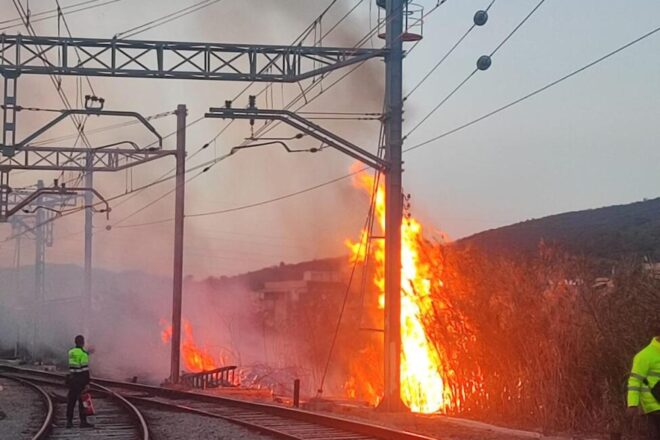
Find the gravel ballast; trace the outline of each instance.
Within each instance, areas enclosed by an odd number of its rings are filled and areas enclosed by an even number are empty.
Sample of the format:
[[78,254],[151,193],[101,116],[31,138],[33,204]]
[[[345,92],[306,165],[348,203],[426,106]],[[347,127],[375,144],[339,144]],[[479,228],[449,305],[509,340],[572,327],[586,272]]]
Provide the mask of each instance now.
[[0,439],[14,439],[18,440],[27,439],[31,439],[40,427],[45,417],[45,407],[40,396],[36,390],[12,380],[0,377]]
[[140,407],[140,410],[146,419],[153,437],[158,440],[185,440],[194,439],[217,440],[269,440],[275,437],[264,435],[220,419],[194,414]]

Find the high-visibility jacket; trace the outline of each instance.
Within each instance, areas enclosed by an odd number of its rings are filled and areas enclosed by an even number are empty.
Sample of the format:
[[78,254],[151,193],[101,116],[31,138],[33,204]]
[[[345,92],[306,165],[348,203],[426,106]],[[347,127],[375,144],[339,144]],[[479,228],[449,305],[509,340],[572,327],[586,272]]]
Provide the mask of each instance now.
[[660,411],[660,404],[650,392],[651,388],[660,381],[660,339],[654,338],[651,343],[639,352],[634,358],[631,373],[628,382],[627,402],[629,407],[639,406],[640,404],[645,414],[656,411]]
[[70,373],[74,374],[79,374],[83,373],[88,375],[89,367],[89,356],[87,352],[82,348],[78,347],[74,347],[68,351],[68,359],[69,369]]

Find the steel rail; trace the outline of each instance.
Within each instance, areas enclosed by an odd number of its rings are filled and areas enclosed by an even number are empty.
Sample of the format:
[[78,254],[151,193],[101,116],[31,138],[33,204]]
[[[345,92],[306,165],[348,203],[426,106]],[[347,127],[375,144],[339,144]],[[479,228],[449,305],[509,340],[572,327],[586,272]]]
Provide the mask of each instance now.
[[1,377],[15,381],[32,388],[38,392],[44,400],[47,409],[45,418],[38,431],[32,438],[32,440],[41,440],[46,438],[51,428],[54,415],[54,407],[52,399],[44,389],[38,385],[28,380],[7,374],[0,374]]
[[[393,429],[373,424],[335,416],[259,402],[253,402],[226,397],[203,394],[148,385],[105,379],[94,378],[94,382],[115,389],[120,389],[144,393],[163,398],[172,398],[180,401],[184,399],[191,401],[215,404],[250,411],[259,412],[286,419],[316,425],[320,428],[330,428],[351,432],[355,439],[364,438],[371,438],[391,440],[431,440],[431,438],[423,435]],[[63,378],[62,374],[9,366],[0,365],[0,369],[6,369],[31,375],[41,376],[47,378]],[[232,421],[232,415],[216,414],[197,408],[189,408],[181,405],[178,409]],[[288,439],[299,439],[305,437],[292,437],[286,432],[276,432],[276,427],[258,426],[251,425],[256,429],[269,429],[269,434]],[[156,405],[167,405],[169,403],[142,397],[129,396],[128,399]],[[246,427],[250,420],[243,420],[239,423]],[[280,429],[285,425],[279,424]]]
[[187,412],[193,414],[225,420],[243,427],[286,440],[300,440],[300,437],[296,436],[273,427],[268,427],[257,424],[244,421],[238,418],[220,414],[189,406],[142,397],[133,396],[129,399],[146,405],[157,406],[175,410],[179,412]]
[[284,407],[272,404],[248,401],[225,397],[209,395],[148,385],[139,384],[103,379],[94,380],[109,386],[131,390],[151,393],[157,396],[168,397],[175,399],[187,399],[200,402],[220,404],[248,410],[257,411],[293,420],[320,425],[378,439],[397,440],[430,440],[430,437],[403,431],[396,430],[377,425],[309,411]]
[[144,417],[138,408],[122,395],[110,389],[95,382],[90,382],[94,387],[110,395],[119,401],[126,408],[127,408],[134,418],[136,419],[141,431],[140,436],[142,440],[150,440],[148,425]]
[[[63,381],[66,375],[59,373],[55,373],[29,369],[20,368],[11,366],[0,365],[0,370],[9,370],[11,374],[4,374],[0,373],[0,376],[11,378],[18,381],[24,381],[29,384],[33,381],[42,383],[49,386],[64,387]],[[122,395],[104,386],[92,381],[90,383],[92,390],[107,395],[119,403],[130,415],[136,425],[141,440],[150,440],[149,427],[143,415],[138,408]],[[54,412],[51,409],[49,427],[53,425]],[[47,435],[40,437],[34,437],[34,440],[48,439]],[[39,387],[46,395],[50,399],[46,391]]]

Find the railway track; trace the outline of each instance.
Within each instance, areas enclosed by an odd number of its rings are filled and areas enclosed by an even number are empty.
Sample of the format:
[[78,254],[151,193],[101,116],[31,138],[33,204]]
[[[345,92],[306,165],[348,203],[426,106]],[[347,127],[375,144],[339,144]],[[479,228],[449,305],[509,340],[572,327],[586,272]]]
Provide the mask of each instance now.
[[[155,407],[180,412],[186,412],[221,419],[276,438],[292,440],[430,440],[429,437],[339,417],[279,406],[165,388],[95,378],[94,383],[133,403],[137,407]],[[45,381],[62,380],[62,375],[55,373],[11,367],[4,367],[6,371],[11,371],[17,377],[37,381]]]
[[49,433],[54,415],[54,404],[52,399],[44,388],[30,381],[8,375],[0,374],[0,378],[7,379],[15,382],[25,387],[29,388],[39,396],[39,400],[43,403],[43,419],[38,421],[33,421],[36,427],[28,426],[24,428],[36,432],[32,435],[32,440],[38,440],[45,439]]
[[[47,439],[52,440],[79,440],[83,431],[85,439],[90,438],[121,440],[133,440],[138,439],[149,440],[149,430],[145,419],[137,407],[120,394],[100,384],[92,383],[91,387],[97,414],[94,421],[96,428],[66,428],[66,399],[67,389],[63,382],[63,375],[44,375],[29,371],[17,370],[12,371],[5,368],[5,372],[0,372],[0,377],[16,381],[38,392],[44,404],[45,409],[42,423],[31,438],[35,440]],[[74,408],[77,416],[78,408]]]

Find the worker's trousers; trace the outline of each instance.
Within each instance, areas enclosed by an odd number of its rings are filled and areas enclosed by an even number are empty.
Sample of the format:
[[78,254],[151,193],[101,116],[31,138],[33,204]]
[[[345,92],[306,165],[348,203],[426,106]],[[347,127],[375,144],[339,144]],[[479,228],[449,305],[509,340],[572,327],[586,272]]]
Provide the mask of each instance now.
[[72,422],[75,404],[78,403],[79,415],[81,423],[86,423],[86,416],[81,396],[83,391],[88,383],[87,378],[73,374],[68,383],[69,389],[67,399],[67,409],[66,414],[67,418],[67,422]]
[[649,430],[649,440],[660,440],[660,411],[656,411],[645,416],[648,420]]

